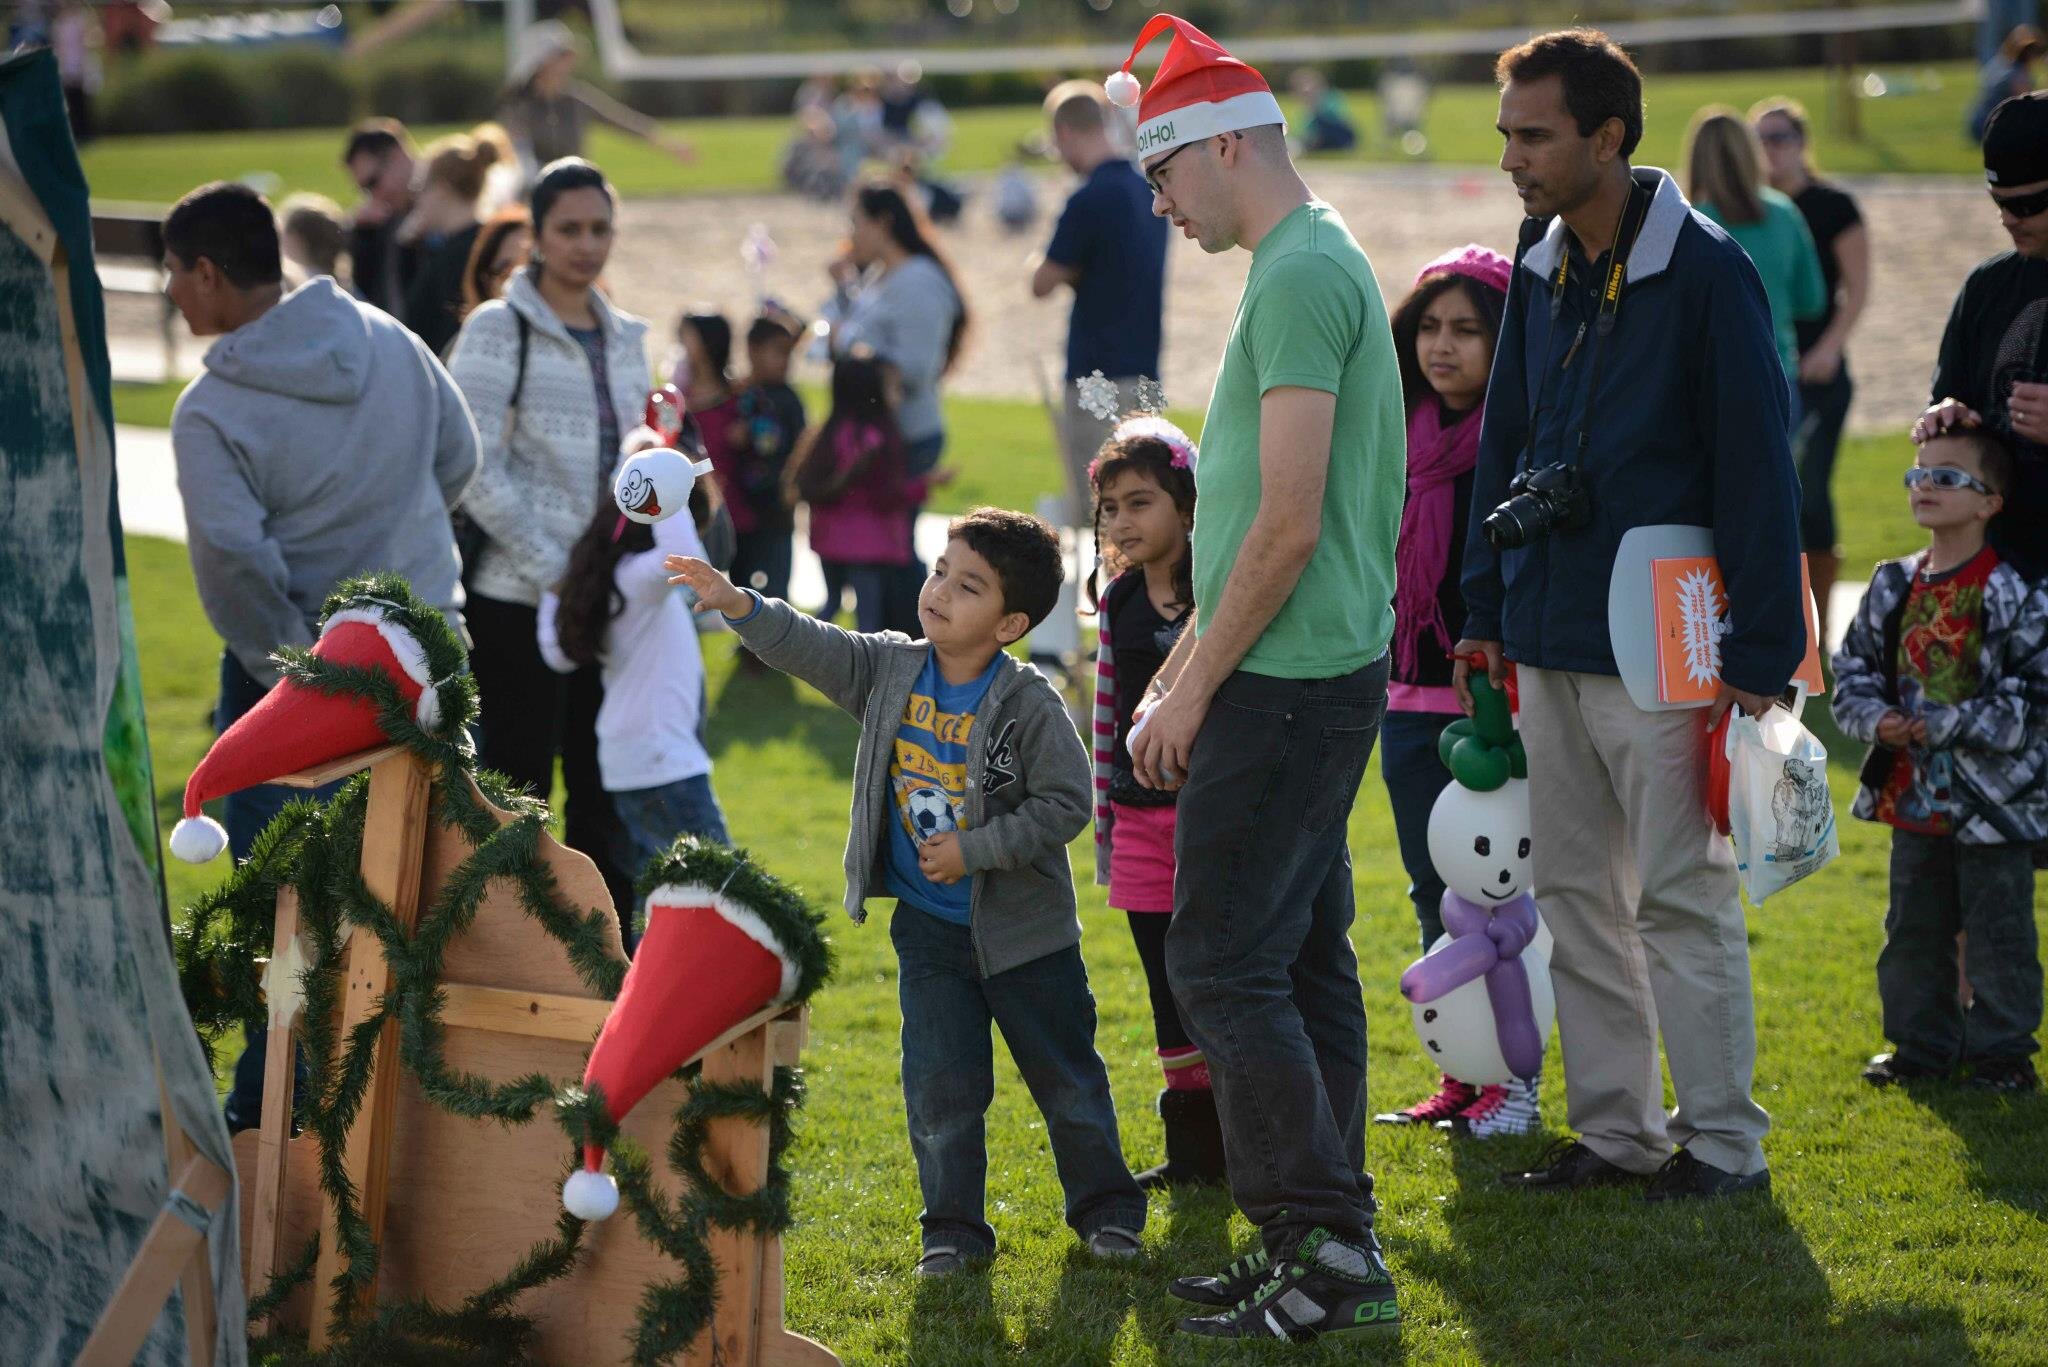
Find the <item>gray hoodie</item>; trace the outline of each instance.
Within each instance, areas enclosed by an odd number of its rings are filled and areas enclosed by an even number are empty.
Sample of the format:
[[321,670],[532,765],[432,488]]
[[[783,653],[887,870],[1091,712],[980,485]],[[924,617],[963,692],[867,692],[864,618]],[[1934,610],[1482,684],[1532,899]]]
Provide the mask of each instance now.
[[[978,709],[968,743],[966,819],[958,836],[962,858],[972,883],[969,931],[980,972],[987,978],[1078,943],[1080,930],[1067,844],[1088,825],[1092,778],[1087,754],[1060,697],[1041,673],[1007,655],[1008,667],[997,672]],[[854,634],[757,595],[760,611],[733,626],[746,646],[765,662],[812,685],[861,722],[845,855],[846,909],[856,921],[864,920],[866,898],[887,895],[884,880],[889,809],[889,763],[904,708],[931,648],[899,633]]]
[[449,515],[477,468],[480,443],[469,410],[447,372],[416,338],[390,317],[349,298],[327,277],[318,277],[288,295],[260,318],[217,339],[204,358],[205,371],[180,395],[171,430],[191,556],[203,608],[231,652],[252,677],[269,686],[278,677],[267,657],[279,646],[310,646],[323,601],[339,580],[374,571],[395,571],[458,626],[463,598]]

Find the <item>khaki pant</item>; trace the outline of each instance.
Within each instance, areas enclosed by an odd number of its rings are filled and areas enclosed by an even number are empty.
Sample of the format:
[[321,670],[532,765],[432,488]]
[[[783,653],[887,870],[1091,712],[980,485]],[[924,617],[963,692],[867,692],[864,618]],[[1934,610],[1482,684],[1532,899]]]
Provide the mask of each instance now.
[[[1760,1145],[1770,1121],[1751,1096],[1755,1054],[1755,1026],[1745,924],[1731,847],[1714,829],[1703,808],[1702,710],[1646,713],[1634,707],[1617,677],[1524,668],[1519,671],[1522,736],[1528,753],[1535,890],[1556,945],[1551,966],[1571,1128],[1598,1155],[1632,1172],[1651,1172],[1679,1145],[1715,1168],[1746,1175],[1766,1166]],[[1678,1106],[1665,1115],[1658,1055],[1660,1027]]]

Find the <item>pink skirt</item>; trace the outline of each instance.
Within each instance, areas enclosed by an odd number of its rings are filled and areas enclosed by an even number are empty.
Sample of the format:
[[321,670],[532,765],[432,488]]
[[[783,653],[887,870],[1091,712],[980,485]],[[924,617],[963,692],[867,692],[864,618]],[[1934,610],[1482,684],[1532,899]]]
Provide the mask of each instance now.
[[1174,844],[1176,812],[1175,806],[1135,807],[1112,802],[1113,821],[1109,867],[1109,906],[1120,911],[1170,914],[1173,910],[1175,865]]

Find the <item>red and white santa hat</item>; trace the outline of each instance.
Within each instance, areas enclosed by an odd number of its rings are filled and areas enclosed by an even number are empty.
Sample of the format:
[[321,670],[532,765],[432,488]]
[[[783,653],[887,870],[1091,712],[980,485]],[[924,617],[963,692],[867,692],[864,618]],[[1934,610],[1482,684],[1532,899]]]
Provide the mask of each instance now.
[[[788,941],[794,925],[774,926],[768,916],[705,884],[658,885],[649,896],[648,924],[615,1003],[593,1047],[583,1079],[585,1088],[600,1086],[607,1113],[616,1125],[656,1086],[749,1016],[796,997],[804,974],[799,953]],[[596,1143],[585,1144],[583,1166],[568,1177],[562,1192],[564,1208],[581,1220],[603,1220],[616,1209],[619,1198],[615,1181],[602,1171],[605,1149]]]
[[[389,740],[380,723],[377,706],[369,697],[325,694],[287,673],[278,685],[216,740],[187,782],[183,817],[172,830],[169,849],[180,860],[199,864],[217,857],[228,844],[225,829],[202,812],[202,803],[385,744]],[[361,594],[332,609],[310,654],[323,662],[378,670],[391,677],[422,730],[439,730],[442,706],[426,648],[404,618],[417,607]]]
[[[1115,106],[1138,108],[1137,150],[1142,160],[1218,134],[1273,124],[1285,126],[1284,115],[1266,80],[1256,69],[1234,57],[1204,32],[1177,16],[1161,12],[1145,23],[1124,65],[1104,82],[1108,97]],[[1173,37],[1149,88],[1143,89],[1129,70],[1138,55],[1156,36],[1171,29]]]

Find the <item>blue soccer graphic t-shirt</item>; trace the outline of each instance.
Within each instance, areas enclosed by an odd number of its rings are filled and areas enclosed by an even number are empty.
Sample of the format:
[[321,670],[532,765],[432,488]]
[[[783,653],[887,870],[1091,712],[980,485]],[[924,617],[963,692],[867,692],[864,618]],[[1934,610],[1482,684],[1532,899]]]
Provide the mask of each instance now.
[[939,669],[935,654],[930,653],[904,707],[889,766],[890,790],[897,819],[891,823],[886,884],[892,894],[929,914],[963,926],[969,923],[973,880],[968,876],[950,885],[935,884],[924,876],[918,863],[919,845],[931,836],[965,828],[968,748],[976,712],[1005,657],[999,652],[980,676],[964,684],[948,684]]

